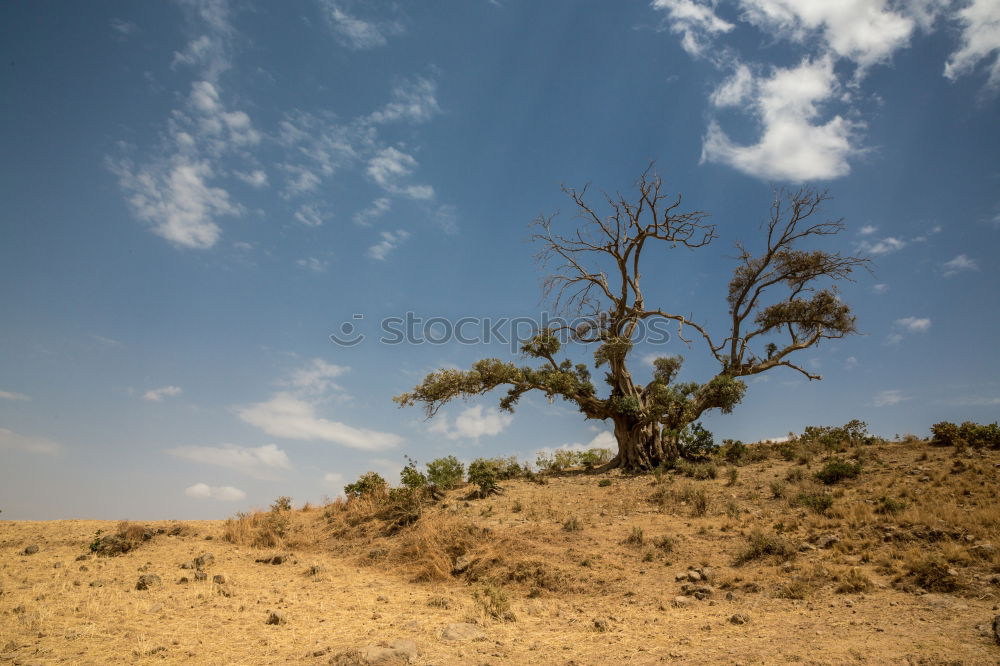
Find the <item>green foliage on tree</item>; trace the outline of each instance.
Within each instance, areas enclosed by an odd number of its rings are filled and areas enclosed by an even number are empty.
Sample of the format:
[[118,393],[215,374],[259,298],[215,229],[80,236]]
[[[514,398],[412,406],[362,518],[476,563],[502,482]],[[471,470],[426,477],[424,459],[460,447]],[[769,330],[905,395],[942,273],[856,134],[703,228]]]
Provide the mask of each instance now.
[[[801,246],[840,232],[845,226],[839,221],[814,221],[828,194],[807,188],[776,193],[756,248],[738,241],[736,263],[726,293],[727,324],[718,338],[678,308],[661,308],[647,304],[641,281],[644,252],[663,250],[655,260],[665,264],[671,250],[695,250],[708,246],[718,235],[703,211],[682,212],[680,196],[668,197],[652,166],[637,180],[635,197],[606,196],[607,210],[598,212],[587,200],[587,189],[563,188],[577,209],[576,224],[565,230],[554,215],[537,218],[533,238],[539,248],[538,261],[551,270],[543,287],[556,312],[587,322],[542,330],[520,348],[535,365],[520,365],[494,358],[477,361],[467,370],[445,369],[430,373],[419,385],[393,399],[401,406],[422,405],[429,419],[449,400],[480,396],[504,386],[499,408],[512,412],[522,396],[532,390],[573,404],[587,418],[612,422],[619,451],[603,468],[652,469],[675,462],[686,445],[700,452],[707,443],[680,440],[690,425],[712,409],[728,414],[743,398],[747,387],[743,378],[784,366],[814,381],[821,378],[793,362],[795,353],[856,332],[854,315],[837,294],[836,282],[850,279],[854,270],[867,266],[867,259]],[[678,381],[684,359],[676,354],[655,359],[653,380],[644,385],[635,381],[628,367],[635,334],[655,320],[676,325],[678,339],[690,345],[691,333],[718,364],[717,373],[703,381]],[[594,346],[594,368],[603,370],[604,393],[598,391],[587,365],[560,357],[562,339]]]

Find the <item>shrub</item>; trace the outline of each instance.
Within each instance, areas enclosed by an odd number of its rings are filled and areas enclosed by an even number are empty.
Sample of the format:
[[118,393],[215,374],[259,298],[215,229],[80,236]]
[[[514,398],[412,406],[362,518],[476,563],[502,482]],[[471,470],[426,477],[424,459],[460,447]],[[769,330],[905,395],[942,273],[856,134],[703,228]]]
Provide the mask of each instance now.
[[715,479],[718,475],[718,468],[714,463],[708,462],[692,462],[685,460],[679,460],[676,465],[675,469],[686,476],[698,480]]
[[714,442],[712,433],[703,427],[700,422],[687,425],[678,435],[678,450],[681,457],[687,459],[705,459],[719,448]]
[[345,495],[350,499],[354,499],[362,497],[378,497],[386,494],[388,485],[384,478],[375,472],[369,471],[362,475],[356,482],[345,485],[344,490]]
[[839,579],[839,584],[834,591],[837,593],[862,593],[871,591],[874,587],[870,578],[858,569],[853,567]]
[[509,600],[507,595],[503,589],[493,585],[487,584],[480,590],[474,593],[474,597],[482,610],[488,617],[501,622],[509,622],[516,621],[516,617],[511,609]]
[[662,535],[653,539],[652,543],[657,548],[667,553],[671,552],[675,547],[674,539],[666,535]]
[[800,482],[805,479],[805,472],[800,468],[793,468],[788,471],[786,475],[785,480],[791,483],[795,483]]
[[736,467],[729,467],[727,473],[727,486],[733,486],[737,484],[739,474]]
[[562,528],[564,531],[571,532],[580,531],[582,528],[577,518],[575,516],[567,519],[563,524]]
[[378,513],[378,517],[385,522],[385,533],[390,535],[402,528],[417,522],[422,514],[424,493],[422,488],[415,488],[403,487],[389,489],[384,504]]
[[604,448],[592,448],[577,454],[577,462],[587,470],[591,470],[595,467],[605,464],[612,459],[612,453],[610,449]]
[[271,504],[270,509],[273,512],[280,512],[292,510],[292,498],[285,496],[280,496]]
[[463,464],[453,455],[433,460],[426,465],[427,471],[427,480],[432,484],[444,490],[451,489],[461,483],[465,472]]
[[995,422],[988,425],[983,425],[972,422],[964,422],[959,428],[959,437],[969,446],[976,449],[989,448],[995,449],[1000,448],[1000,426]]
[[832,459],[818,472],[814,476],[826,485],[833,485],[845,479],[857,477],[861,471],[861,464],[848,462],[842,459]]
[[959,438],[959,429],[956,424],[949,422],[941,422],[932,425],[930,429],[932,434],[930,444],[934,446],[955,446]]
[[400,477],[400,481],[403,486],[410,489],[421,489],[427,486],[427,476],[417,469],[417,461],[406,455],[407,465],[401,470]]
[[754,529],[748,537],[746,546],[737,555],[734,562],[735,567],[754,560],[772,556],[784,561],[793,558],[796,552],[789,542],[778,536],[766,534],[758,529]]
[[478,458],[469,465],[468,472],[468,478],[469,482],[478,486],[480,498],[501,492],[497,482],[499,478],[498,467],[495,460]]
[[800,492],[795,498],[792,503],[796,505],[805,507],[821,515],[826,513],[833,506],[833,497],[824,493]]
[[681,500],[687,502],[691,507],[694,516],[703,516],[707,513],[710,503],[710,499],[705,489],[700,487],[688,486],[681,491]]
[[770,483],[770,487],[771,493],[773,498],[778,499],[785,497],[786,487],[785,483],[779,480],[774,480]]
[[878,499],[878,504],[875,509],[876,514],[889,515],[894,515],[906,509],[908,505],[904,500],[893,499],[887,496],[883,496]]
[[722,454],[725,460],[731,464],[736,465],[743,464],[747,456],[748,452],[747,446],[741,441],[737,440],[726,439],[723,443],[722,450]]
[[610,479],[603,479],[598,482],[598,487],[608,487],[612,485],[612,483]]
[[960,589],[961,585],[959,580],[950,573],[947,563],[938,556],[928,556],[930,557],[909,562],[906,567],[908,572],[908,577],[919,587],[931,592],[952,592]]
[[634,527],[628,537],[622,542],[626,545],[638,547],[644,545],[645,542],[644,533],[642,529],[638,527]]

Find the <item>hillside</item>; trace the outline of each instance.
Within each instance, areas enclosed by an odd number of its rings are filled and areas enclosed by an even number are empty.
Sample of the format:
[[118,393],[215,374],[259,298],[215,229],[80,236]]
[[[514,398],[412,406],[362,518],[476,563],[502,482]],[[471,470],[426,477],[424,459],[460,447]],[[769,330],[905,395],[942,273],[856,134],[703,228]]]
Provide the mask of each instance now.
[[[1000,595],[1000,451],[932,447],[913,438],[824,453],[760,446],[736,466],[719,461],[648,475],[570,473],[500,482],[502,493],[478,499],[471,485],[418,501],[366,498],[301,509],[265,511],[228,521],[164,522],[140,525],[96,521],[0,522],[0,663],[370,663],[467,664],[841,663],[1000,664],[1000,650],[992,625]],[[828,485],[815,477],[832,459],[848,472]],[[98,549],[128,551],[107,557],[91,553],[91,544]]]

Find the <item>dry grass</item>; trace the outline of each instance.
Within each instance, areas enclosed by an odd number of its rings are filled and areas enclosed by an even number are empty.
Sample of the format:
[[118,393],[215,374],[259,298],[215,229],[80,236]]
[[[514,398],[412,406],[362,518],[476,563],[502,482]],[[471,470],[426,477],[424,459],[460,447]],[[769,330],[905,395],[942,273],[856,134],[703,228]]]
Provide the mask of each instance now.
[[[407,638],[417,641],[420,663],[694,663],[855,662],[862,653],[872,663],[995,663],[998,649],[975,628],[993,616],[1000,597],[1000,453],[941,450],[910,442],[836,454],[864,460],[862,475],[824,488],[812,479],[828,452],[769,448],[767,458],[741,466],[737,483],[662,471],[659,476],[583,475],[550,476],[547,485],[508,480],[500,497],[466,501],[467,489],[455,489],[439,500],[385,497],[334,502],[301,510],[257,511],[222,522],[123,524],[90,522],[0,523],[0,660],[27,663],[320,663],[378,642]],[[83,560],[98,528],[139,545],[121,556]],[[715,591],[702,600],[673,605],[685,581],[674,580],[694,568],[707,572]],[[486,631],[487,640],[453,644],[439,637],[445,624],[471,621]],[[216,556],[205,581],[176,582],[194,573],[178,566],[207,550]],[[802,493],[828,496],[833,504],[821,512],[793,501]],[[159,574],[163,583],[143,592],[135,589],[136,577],[145,572]],[[276,551],[293,555],[279,567],[255,562]],[[727,620],[737,612],[751,616],[751,624],[736,627]],[[286,614],[286,624],[265,625],[270,610]],[[37,555],[21,555],[31,542],[41,546]],[[783,483],[784,497],[775,497],[773,482]],[[807,453],[813,468],[797,464]],[[227,583],[212,583],[215,574],[225,575]]]

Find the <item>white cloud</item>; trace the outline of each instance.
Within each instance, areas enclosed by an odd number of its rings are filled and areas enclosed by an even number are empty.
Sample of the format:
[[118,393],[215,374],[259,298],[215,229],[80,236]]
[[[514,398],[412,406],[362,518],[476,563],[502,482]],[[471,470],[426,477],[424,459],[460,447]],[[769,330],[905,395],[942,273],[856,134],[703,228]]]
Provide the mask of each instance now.
[[210,486],[204,483],[198,483],[185,489],[183,493],[189,497],[201,499],[213,499],[221,501],[239,501],[246,498],[246,493],[240,489],[230,486]]
[[317,189],[321,181],[320,176],[306,166],[294,164],[282,164],[278,166],[287,174],[284,190],[285,197],[295,196],[311,192]]
[[284,385],[292,387],[309,395],[319,395],[324,394],[331,390],[341,390],[341,386],[329,381],[350,371],[348,367],[331,364],[319,358],[314,358],[308,365],[293,372],[289,380],[283,382]]
[[[761,136],[756,144],[743,146],[732,142],[716,121],[711,121],[703,143],[702,161],[724,163],[744,173],[758,178],[796,181],[837,178],[851,171],[847,159],[856,152],[850,141],[856,125],[838,114],[824,122],[820,121],[819,105],[834,99],[839,90],[831,58],[823,58],[816,61],[805,59],[795,68],[774,68],[769,78],[754,78],[739,85],[745,88],[738,94],[751,97],[748,103],[761,125]],[[729,101],[736,93],[723,94],[718,89],[716,93]]]
[[367,50],[386,45],[388,36],[401,32],[401,27],[395,23],[378,23],[361,19],[346,12],[343,8],[344,3],[333,0],[321,0],[330,26],[339,42],[346,47],[355,50]]
[[394,434],[353,427],[343,423],[319,417],[316,413],[317,404],[287,392],[278,392],[270,400],[240,408],[237,413],[242,420],[274,436],[289,439],[316,441],[326,441],[357,449],[376,450],[391,448],[400,444],[403,439]]
[[127,160],[109,165],[118,177],[120,186],[129,194],[128,201],[134,215],[141,220],[151,223],[153,232],[178,246],[197,249],[211,248],[220,237],[222,231],[213,219],[219,216],[237,216],[241,214],[240,206],[231,201],[227,191],[209,184],[216,173],[207,161],[194,160],[178,154],[167,164],[155,163],[140,167]]
[[889,285],[882,283],[878,283],[872,286],[872,290],[874,293],[881,294],[886,293],[889,289]]
[[879,255],[886,254],[900,250],[907,245],[907,241],[894,237],[886,237],[874,242],[866,241],[861,241],[858,245],[859,251],[875,255]]
[[485,409],[480,404],[468,408],[459,413],[451,425],[446,415],[441,414],[435,417],[428,428],[429,432],[442,435],[449,439],[454,440],[463,438],[477,439],[483,436],[494,436],[499,434],[513,421],[513,415],[501,412],[495,408]]
[[944,276],[949,277],[963,271],[978,271],[979,267],[976,261],[964,254],[960,254],[954,258],[944,263],[942,267]]
[[612,431],[601,431],[587,443],[572,442],[561,445],[557,447],[546,447],[539,449],[535,452],[537,458],[538,455],[552,456],[556,450],[567,450],[581,452],[596,448],[602,448],[610,450],[614,453],[618,450],[618,443]]
[[886,338],[885,344],[890,345],[895,345],[900,343],[903,339],[903,335],[899,333],[890,333]]
[[138,28],[136,24],[126,20],[116,18],[111,20],[110,25],[113,30],[121,36],[128,36],[134,33]]
[[720,84],[710,96],[710,102],[715,106],[721,108],[741,106],[748,100],[753,92],[755,84],[755,79],[749,67],[742,63],[738,63],[734,73]]
[[404,195],[416,199],[431,199],[435,195],[432,187],[425,185],[417,185],[403,186],[399,182],[410,175],[418,163],[412,156],[393,147],[388,147],[381,150],[369,159],[366,172],[373,181],[388,192]]
[[360,226],[369,226],[373,220],[378,218],[390,210],[392,204],[391,200],[385,197],[381,197],[374,200],[370,206],[354,215],[353,218],[354,223]]
[[851,60],[864,67],[885,61],[898,49],[907,45],[909,38],[915,27],[914,20],[890,10],[886,0],[741,0],[746,18],[769,34],[780,36],[795,42],[814,42],[818,36],[828,49],[840,57]]
[[862,236],[866,236],[874,234],[877,231],[878,227],[871,225],[865,225],[859,230],[858,234]]
[[34,454],[47,455],[52,455],[58,453],[62,448],[57,442],[41,437],[30,436],[22,435],[5,428],[0,427],[0,450],[16,450]]
[[267,174],[262,170],[258,169],[248,172],[237,171],[233,174],[240,180],[257,189],[266,188],[269,182]]
[[367,253],[369,257],[378,260],[385,260],[389,253],[410,236],[410,234],[404,230],[398,230],[394,232],[386,231],[380,233],[381,239],[377,244],[370,246]]
[[286,470],[292,468],[285,452],[272,444],[254,448],[242,447],[230,444],[226,444],[221,447],[189,446],[176,447],[167,451],[170,455],[198,463],[219,466],[261,479],[274,479],[276,470]]
[[908,332],[926,332],[930,328],[932,323],[930,318],[920,318],[911,316],[895,320],[894,324]]
[[391,101],[382,108],[369,115],[368,120],[373,123],[385,123],[400,120],[407,120],[413,122],[425,122],[441,111],[436,96],[436,83],[432,80],[420,77],[412,81],[404,82],[394,87],[391,93]]
[[972,0],[957,12],[957,18],[962,30],[960,47],[950,55],[944,69],[944,75],[952,80],[973,71],[979,63],[985,61],[989,73],[986,86],[993,91],[1000,89],[1000,4],[995,0]]
[[847,371],[854,368],[858,366],[858,359],[853,356],[845,358],[844,367]]
[[19,401],[28,401],[32,398],[24,394],[2,390],[0,390],[0,399],[12,400]]
[[182,392],[182,388],[175,386],[167,386],[156,389],[149,390],[141,397],[147,401],[158,402],[162,401],[165,397],[174,397],[180,395]]
[[323,479],[324,484],[330,487],[339,489],[343,486],[344,476],[342,473],[329,472],[324,474]]
[[895,405],[911,399],[912,398],[906,396],[899,390],[885,390],[880,392],[873,398],[872,405],[876,407],[889,406]]
[[698,0],[654,0],[652,4],[654,8],[665,12],[671,31],[681,36],[681,45],[690,55],[701,56],[707,45],[715,35],[731,31],[735,26],[717,16],[714,11],[714,2],[702,2]]
[[308,257],[297,260],[296,263],[301,268],[317,273],[322,273],[326,271],[328,267],[328,262],[326,262],[314,257]]
[[307,226],[321,226],[326,219],[317,204],[303,204],[294,214],[295,219]]

